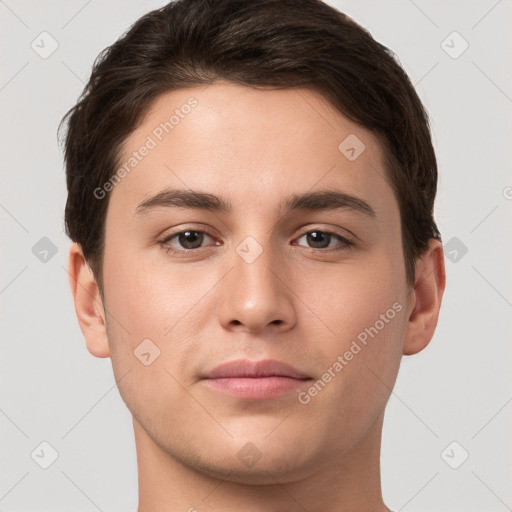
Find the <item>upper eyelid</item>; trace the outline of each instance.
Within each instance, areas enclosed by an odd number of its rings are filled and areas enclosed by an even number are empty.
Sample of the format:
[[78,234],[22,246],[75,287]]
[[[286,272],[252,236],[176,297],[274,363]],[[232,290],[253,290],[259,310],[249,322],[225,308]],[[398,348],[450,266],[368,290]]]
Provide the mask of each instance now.
[[325,229],[317,229],[313,228],[305,231],[297,237],[295,238],[301,238],[306,235],[312,232],[316,232],[316,231],[320,232],[339,237],[346,240],[350,242],[354,241],[352,236],[350,235],[341,234],[333,230]]
[[352,233],[346,229],[342,229],[343,233],[337,232],[342,228],[335,229],[337,228],[323,227],[318,227],[308,228],[304,230],[301,230],[301,234],[297,237],[301,237],[308,233],[316,231],[323,232],[339,237],[353,243],[355,242],[357,237]]
[[162,237],[161,242],[164,242],[175,237],[176,236],[184,233],[190,231],[202,233],[204,233],[211,237],[211,238],[215,238],[215,236],[210,230],[203,228],[190,228],[188,227],[186,228],[179,229],[179,230],[169,234],[167,234]]

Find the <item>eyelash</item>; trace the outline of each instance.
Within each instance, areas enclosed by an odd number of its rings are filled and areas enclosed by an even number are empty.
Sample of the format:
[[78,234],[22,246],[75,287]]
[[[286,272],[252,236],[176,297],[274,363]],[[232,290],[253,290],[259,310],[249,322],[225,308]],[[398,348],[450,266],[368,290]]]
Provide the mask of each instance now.
[[[334,231],[327,229],[312,229],[301,234],[298,238],[299,239],[308,234],[313,233],[320,233],[330,235],[336,237],[339,241],[343,243],[343,246],[336,248],[317,248],[307,247],[305,248],[312,252],[321,252],[325,253],[342,251],[351,249],[355,245],[354,242],[340,235]],[[179,235],[187,232],[202,233],[214,238],[212,234],[208,230],[190,229],[186,229],[171,234],[165,237],[163,240],[159,241],[160,246],[169,254],[189,254],[199,250],[204,247],[200,247],[195,249],[177,249],[168,245],[168,242]]]

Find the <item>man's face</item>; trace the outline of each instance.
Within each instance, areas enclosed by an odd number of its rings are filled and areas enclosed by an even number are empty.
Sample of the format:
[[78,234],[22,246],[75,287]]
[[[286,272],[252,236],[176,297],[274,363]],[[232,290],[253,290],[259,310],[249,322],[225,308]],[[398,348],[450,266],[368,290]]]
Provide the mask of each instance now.
[[[137,436],[147,436],[168,455],[210,473],[230,473],[230,480],[270,482],[267,471],[282,481],[312,472],[341,458],[367,434],[377,442],[379,426],[400,362],[410,300],[405,274],[398,204],[384,171],[382,146],[376,136],[345,118],[319,94],[305,89],[259,90],[219,82],[211,86],[169,92],[158,99],[124,145],[120,166],[132,159],[130,170],[112,190],[107,215],[104,260],[104,294],[111,361],[122,397],[134,417]],[[218,365],[235,360],[261,361],[270,359],[291,364],[303,377],[236,378],[236,368],[230,378],[206,378]],[[158,204],[137,208],[161,192],[171,190],[215,195],[230,204],[230,211]],[[322,209],[285,207],[291,196],[322,192],[340,192],[363,200],[375,213],[349,202],[345,207]]]

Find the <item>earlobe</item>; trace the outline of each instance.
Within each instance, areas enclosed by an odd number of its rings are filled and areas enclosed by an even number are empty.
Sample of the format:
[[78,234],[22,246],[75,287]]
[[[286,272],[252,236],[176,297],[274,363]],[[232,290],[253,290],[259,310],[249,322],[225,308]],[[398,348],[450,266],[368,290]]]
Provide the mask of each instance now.
[[74,302],[77,318],[82,332],[85,339],[87,348],[92,355],[102,358],[110,356],[106,326],[105,312],[99,289],[93,274],[84,258],[82,250],[79,244],[74,243],[70,246],[68,265],[69,281]]
[[407,322],[403,351],[403,355],[413,355],[424,349],[432,339],[438,320],[446,280],[443,247],[441,242],[431,238],[428,248],[417,262],[416,269],[416,275],[414,287],[411,291],[411,305]]

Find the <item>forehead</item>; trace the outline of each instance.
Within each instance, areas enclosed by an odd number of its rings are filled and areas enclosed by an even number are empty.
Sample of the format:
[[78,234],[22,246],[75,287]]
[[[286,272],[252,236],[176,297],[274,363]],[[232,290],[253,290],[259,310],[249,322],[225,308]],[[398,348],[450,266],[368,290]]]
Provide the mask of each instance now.
[[350,121],[336,109],[318,92],[303,88],[277,90],[268,88],[263,90],[226,83],[217,83],[209,86],[181,89],[163,94],[152,102],[138,127],[124,142],[118,164],[125,172],[112,191],[109,208],[121,202],[134,210],[139,203],[166,187],[190,189],[219,194],[232,198],[233,207],[247,205],[247,201],[264,208],[282,204],[282,196],[319,188],[334,188],[371,199],[376,211],[388,208],[386,201],[394,201],[384,166],[383,150],[380,139],[370,131]]

